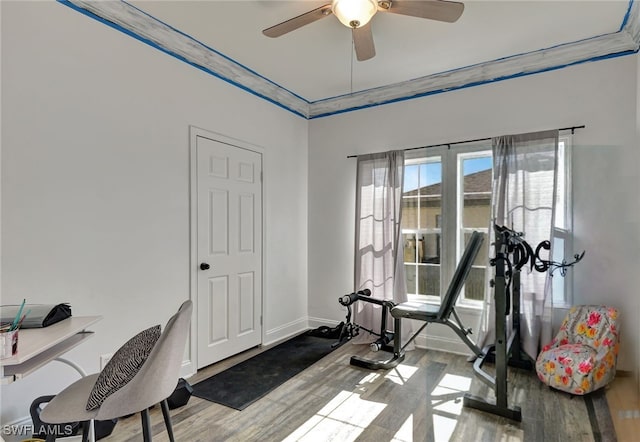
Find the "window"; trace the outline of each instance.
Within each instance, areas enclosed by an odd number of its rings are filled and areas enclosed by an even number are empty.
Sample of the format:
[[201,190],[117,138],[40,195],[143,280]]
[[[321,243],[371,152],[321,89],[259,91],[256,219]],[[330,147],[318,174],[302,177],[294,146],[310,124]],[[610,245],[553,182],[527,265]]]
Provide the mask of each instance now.
[[[402,228],[404,251],[405,273],[409,298],[438,302],[442,292],[448,284],[472,231],[477,230],[487,234],[489,225],[491,205],[492,161],[490,144],[484,144],[455,149],[431,148],[408,153],[405,162],[405,183],[403,191]],[[459,299],[478,305],[484,296],[485,274],[487,257],[486,239]]]
[[[460,145],[455,148],[439,147],[406,152],[402,215],[405,274],[409,299],[438,303],[452,276],[472,231],[476,230],[485,234],[485,240],[459,298],[459,303],[472,307],[480,307],[484,294],[490,244],[488,235],[491,213],[491,198],[493,179],[493,162],[490,140],[479,144]],[[555,228],[553,234],[555,262],[572,257],[571,198],[570,136],[560,137],[558,156],[558,166]],[[557,272],[553,280],[554,305],[570,305],[571,271],[564,279]]]
[[430,297],[439,296],[441,285],[442,230],[441,226],[442,214],[442,159],[440,155],[430,155],[414,160],[405,160],[405,180],[403,192],[402,213],[402,230],[404,249],[405,272],[407,281],[407,289],[409,294],[418,294]]
[[455,267],[462,254],[469,238],[474,230],[484,233],[484,241],[467,279],[461,295],[461,299],[472,301],[482,301],[484,297],[489,238],[488,232],[491,216],[491,199],[493,175],[492,170],[492,155],[491,151],[482,150],[477,152],[458,154],[457,162],[458,166],[458,190],[457,194],[458,206],[457,210],[458,226],[458,243]]
[[[553,236],[554,253],[552,261],[560,262],[564,259],[571,261],[575,252],[573,248],[573,234],[572,204],[571,197],[572,193],[571,184],[571,136],[559,137],[558,156],[557,191],[555,217]],[[570,269],[564,278],[556,271],[552,281],[553,289],[553,306],[572,306],[572,277],[573,273]]]

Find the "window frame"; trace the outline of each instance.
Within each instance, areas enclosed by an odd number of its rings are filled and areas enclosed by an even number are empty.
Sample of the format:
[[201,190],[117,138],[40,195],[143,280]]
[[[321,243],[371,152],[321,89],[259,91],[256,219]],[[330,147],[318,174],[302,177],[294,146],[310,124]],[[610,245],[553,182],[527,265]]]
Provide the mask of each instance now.
[[[464,252],[464,238],[465,234],[475,231],[479,231],[485,235],[485,241],[489,241],[490,236],[489,227],[491,222],[492,210],[493,176],[493,155],[491,142],[489,142],[470,146],[456,153],[455,158],[457,167],[456,210],[456,251],[455,260],[452,264],[451,277]],[[489,192],[489,216],[485,227],[464,227],[464,170],[463,172],[464,161],[468,159],[485,158],[487,157],[491,158],[491,189]],[[482,308],[483,300],[468,299],[465,295],[465,287],[464,285],[458,298],[458,304],[464,306],[480,309]],[[485,269],[485,277],[489,259],[487,255],[487,265],[482,267]],[[480,250],[489,250],[487,247]],[[486,279],[483,284],[486,286]]]
[[[573,138],[572,134],[559,135],[558,148],[558,159],[560,159],[561,151],[564,158],[564,183],[565,188],[564,195],[564,218],[565,224],[563,228],[554,224],[553,231],[554,255],[552,260],[560,262],[564,259],[570,261],[575,252],[573,246],[574,239],[573,230],[573,190],[572,186]],[[563,278],[557,271],[553,275],[552,281],[553,289],[553,306],[560,308],[568,308],[573,305],[573,273],[570,269]],[[554,246],[556,238],[564,240],[564,247],[560,250]],[[556,294],[560,288],[563,292],[562,297]],[[560,208],[556,207],[556,213]],[[558,282],[560,277],[561,284]]]
[[[428,149],[419,149],[405,156],[405,167],[433,163],[440,162],[442,179],[444,180],[445,172],[443,168],[442,156],[445,149],[441,147],[428,148],[429,155],[418,155],[417,151],[424,152]],[[403,239],[408,234],[414,235],[416,239],[416,245],[415,274],[416,279],[415,288],[419,286],[418,271],[419,267],[423,266],[426,267],[435,265],[430,263],[420,263],[417,258],[418,252],[418,236],[423,235],[434,234],[442,236],[442,226],[439,227],[429,228],[401,229],[401,235]],[[406,287],[409,300],[427,302],[437,304],[441,300],[434,296],[410,293],[410,288]],[[421,226],[420,211],[420,196],[417,196],[418,204],[417,226]],[[440,281],[443,281],[442,263],[443,257],[441,256],[441,262],[437,265],[440,266]],[[444,183],[441,184],[442,193],[441,200],[444,201]],[[441,254],[444,253],[442,241],[440,245]],[[406,271],[406,267],[409,263],[402,261]],[[441,206],[441,214],[444,212]]]
[[[407,287],[408,300],[439,304],[450,281],[464,248],[459,246],[463,234],[460,228],[461,215],[459,210],[463,202],[460,192],[462,188],[463,176],[461,172],[462,164],[462,159],[485,156],[487,152],[492,155],[491,140],[456,145],[454,149],[449,146],[442,146],[418,149],[406,153],[405,166],[421,164],[438,161],[436,160],[429,161],[429,158],[440,158],[442,178],[441,183],[441,222],[440,229],[402,229],[403,239],[405,234],[418,234],[439,233],[444,238],[455,238],[455,241],[441,241],[440,278],[440,296],[412,293],[411,288]],[[458,299],[458,304],[476,309],[482,309],[482,301],[466,300],[463,292]],[[488,233],[489,220],[485,229],[477,229]],[[417,269],[420,263],[416,264],[416,279],[418,278]],[[456,195],[452,199],[450,195]],[[416,281],[416,287],[420,283]],[[403,263],[405,266],[410,263]]]

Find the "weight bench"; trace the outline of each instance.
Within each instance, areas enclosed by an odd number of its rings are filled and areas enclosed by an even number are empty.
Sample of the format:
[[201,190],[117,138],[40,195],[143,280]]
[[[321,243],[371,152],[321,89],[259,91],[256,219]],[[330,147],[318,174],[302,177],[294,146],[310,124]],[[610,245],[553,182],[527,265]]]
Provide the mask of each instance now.
[[[483,237],[480,232],[474,231],[471,236],[440,306],[423,302],[406,302],[395,305],[390,309],[390,313],[394,320],[393,343],[393,357],[385,361],[379,361],[366,359],[356,356],[351,357],[351,364],[357,366],[373,370],[382,369],[389,369],[398,365],[404,358],[404,351],[407,345],[412,342],[425,327],[431,323],[443,324],[451,328],[471,350],[476,357],[484,358],[484,352],[467,336],[472,333],[471,328],[465,328],[455,310],[456,301],[465,282],[483,242]],[[418,331],[412,335],[403,346],[401,342],[402,331],[401,333],[402,319],[410,319],[425,322]],[[367,300],[360,297],[361,300]]]

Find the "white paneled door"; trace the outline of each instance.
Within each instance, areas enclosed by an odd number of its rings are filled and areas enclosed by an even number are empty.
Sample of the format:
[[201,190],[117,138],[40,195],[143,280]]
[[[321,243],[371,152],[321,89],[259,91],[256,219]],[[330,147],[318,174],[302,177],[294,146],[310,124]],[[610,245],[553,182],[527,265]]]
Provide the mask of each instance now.
[[197,208],[197,326],[197,354],[198,369],[260,344],[262,335],[261,315],[262,305],[262,155],[257,152],[202,136],[196,136]]

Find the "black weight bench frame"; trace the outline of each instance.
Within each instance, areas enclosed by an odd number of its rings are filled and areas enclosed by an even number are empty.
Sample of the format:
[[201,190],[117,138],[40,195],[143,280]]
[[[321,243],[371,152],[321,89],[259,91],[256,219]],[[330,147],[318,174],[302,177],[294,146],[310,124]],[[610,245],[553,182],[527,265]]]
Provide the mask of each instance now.
[[[474,231],[471,236],[449,286],[444,298],[439,306],[422,302],[406,302],[390,306],[389,312],[394,319],[393,344],[393,356],[385,361],[370,360],[356,356],[351,357],[350,364],[372,370],[393,368],[404,360],[404,351],[407,345],[412,342],[425,327],[431,323],[443,324],[451,328],[471,350],[476,357],[482,359],[486,354],[467,336],[472,333],[471,328],[465,328],[455,310],[456,301],[467,278],[478,253],[482,245],[484,238],[480,232]],[[412,335],[406,343],[402,345],[401,338],[402,334],[401,329],[402,319],[411,319],[424,322],[418,331]],[[359,300],[373,302],[371,298],[358,296]],[[383,316],[383,321],[387,319],[384,311]],[[390,301],[383,301],[389,305]],[[376,300],[380,304],[382,301]]]

